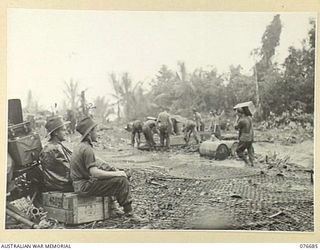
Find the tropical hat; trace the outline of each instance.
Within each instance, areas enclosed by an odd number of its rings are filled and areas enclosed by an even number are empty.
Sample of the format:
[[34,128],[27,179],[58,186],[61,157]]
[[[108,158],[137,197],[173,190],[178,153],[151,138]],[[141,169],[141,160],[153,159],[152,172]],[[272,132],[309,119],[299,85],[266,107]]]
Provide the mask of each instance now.
[[45,127],[47,131],[47,137],[53,132],[67,124],[71,123],[69,122],[64,122],[61,116],[52,116],[47,118],[47,123],[46,121]]
[[98,125],[91,117],[87,117],[78,122],[76,129],[82,136],[81,141],[89,134],[92,129]]

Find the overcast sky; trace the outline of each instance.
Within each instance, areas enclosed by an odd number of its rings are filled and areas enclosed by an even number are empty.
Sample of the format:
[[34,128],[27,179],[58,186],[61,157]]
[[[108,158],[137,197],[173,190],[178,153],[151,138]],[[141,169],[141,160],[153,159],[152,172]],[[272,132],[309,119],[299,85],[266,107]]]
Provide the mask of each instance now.
[[[244,68],[244,72],[250,73],[253,65],[253,60],[249,55],[253,48],[261,47],[261,39],[266,27],[272,20],[275,13],[197,12],[141,12],[97,11],[77,11],[8,9],[8,49],[7,80],[8,98],[20,98],[24,102],[30,88],[34,97],[38,99],[40,105],[49,109],[55,102],[60,103],[64,97],[64,82],[72,78],[79,81],[81,89],[89,88],[86,95],[90,101],[99,95],[103,96],[113,92],[108,75],[112,72],[119,74],[128,71],[134,82],[141,81],[149,82],[163,64],[176,71],[178,61],[184,61],[189,72],[200,67],[204,68],[215,67],[219,73],[227,72],[231,64],[239,64]],[[277,49],[275,60],[281,64],[288,53],[288,46],[301,47],[301,40],[306,38],[309,27],[309,18],[316,16],[312,13],[279,13],[283,26],[280,41],[280,45]]]

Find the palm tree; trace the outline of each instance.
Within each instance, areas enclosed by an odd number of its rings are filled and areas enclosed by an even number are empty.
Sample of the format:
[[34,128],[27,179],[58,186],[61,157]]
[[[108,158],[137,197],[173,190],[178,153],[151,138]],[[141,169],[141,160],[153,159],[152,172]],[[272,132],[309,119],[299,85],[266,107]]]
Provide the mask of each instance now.
[[110,79],[114,88],[115,94],[111,94],[117,101],[112,105],[117,105],[117,110],[118,120],[120,120],[120,112],[121,106],[123,106],[125,118],[128,119],[136,118],[137,114],[137,110],[139,109],[140,101],[142,100],[143,92],[141,88],[142,82],[139,82],[133,85],[128,73],[126,71],[122,76],[120,82],[116,77],[115,73],[110,74]]
[[116,102],[110,105],[113,105],[111,106],[117,105],[117,114],[118,120],[119,122],[121,118],[120,115],[121,111],[120,106],[124,103],[124,99],[123,98],[124,94],[119,82],[117,79],[115,74],[113,73],[110,74],[110,79],[114,89],[115,93],[110,95],[116,99]]
[[173,103],[173,107],[179,108],[186,111],[187,113],[187,109],[188,109],[195,104],[194,103],[196,95],[196,89],[192,81],[191,80],[190,76],[187,72],[186,67],[184,62],[178,62],[178,72],[176,72],[176,80],[174,86],[175,97],[175,101]]
[[192,82],[186,70],[185,62],[178,62],[178,70],[174,74],[172,71],[168,70],[166,66],[162,66],[159,72],[161,74],[157,76],[157,81],[153,88],[155,91],[153,100],[155,104],[162,106],[170,106],[174,109],[185,109],[187,106],[190,107],[190,103],[192,103],[192,97],[196,91],[196,89]]
[[64,82],[66,88],[63,91],[65,95],[67,98],[67,100],[69,103],[72,111],[76,111],[78,105],[79,99],[79,95],[78,82],[73,80],[72,77],[69,82]]
[[260,95],[260,91],[258,75],[257,67],[258,61],[257,63],[257,58],[261,53],[260,49],[256,48],[250,54],[251,58],[252,56],[254,60],[253,72],[254,70],[254,76],[256,88],[256,98],[257,110],[256,114],[258,118],[260,118],[262,110],[261,103]]
[[105,97],[101,97],[99,96],[95,99],[94,103],[95,109],[94,114],[95,112],[95,117],[98,119],[100,119],[101,123],[105,123],[106,122],[106,118],[111,114],[115,112],[114,111],[108,100],[105,100]]

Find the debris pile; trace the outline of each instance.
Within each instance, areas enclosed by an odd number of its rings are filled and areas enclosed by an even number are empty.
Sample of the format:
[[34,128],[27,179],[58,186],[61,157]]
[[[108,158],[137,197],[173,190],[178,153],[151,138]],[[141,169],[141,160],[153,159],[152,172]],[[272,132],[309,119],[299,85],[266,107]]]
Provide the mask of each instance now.
[[296,177],[298,172],[301,178],[308,178],[310,179],[310,183],[313,184],[313,177],[314,173],[313,169],[306,168],[299,165],[290,161],[290,156],[288,155],[281,156],[275,152],[264,155],[256,155],[257,161],[258,162],[263,165],[263,169],[262,173],[264,171],[270,175],[276,175],[282,177],[284,176],[289,177]]
[[293,129],[302,128],[309,132],[313,132],[313,114],[309,114],[304,112],[300,109],[295,109],[292,113],[287,112],[283,112],[280,116],[277,116],[273,113],[271,113],[269,117],[264,121],[262,121],[258,128],[259,130],[263,130],[277,128],[287,130]]
[[57,228],[58,221],[52,218],[47,218],[47,212],[41,207],[37,207],[33,205],[32,200],[28,197],[25,197],[18,199],[7,204],[6,209],[8,215],[13,218],[17,221],[21,223],[20,228],[25,226],[33,228],[42,229]]
[[263,132],[262,138],[257,132],[256,141],[265,142],[271,142],[280,141],[283,145],[287,145],[300,143],[306,140],[313,138],[313,122],[314,124],[313,114],[306,113],[301,109],[294,109],[294,112],[283,112],[280,116],[276,116],[273,112],[265,121],[263,121],[257,126],[256,130]]

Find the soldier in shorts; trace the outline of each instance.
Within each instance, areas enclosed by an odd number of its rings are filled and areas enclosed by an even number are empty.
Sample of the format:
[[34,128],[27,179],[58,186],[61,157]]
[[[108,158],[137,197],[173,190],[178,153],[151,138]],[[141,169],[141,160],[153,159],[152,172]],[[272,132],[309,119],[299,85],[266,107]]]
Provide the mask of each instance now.
[[[237,114],[237,119],[235,125],[235,129],[239,131],[239,143],[236,152],[241,159],[249,166],[254,167],[254,156],[253,141],[254,135],[251,117],[247,116],[242,108],[239,108],[236,110]],[[249,162],[244,152],[246,150],[247,150],[249,158]]]
[[172,132],[173,127],[171,117],[170,119],[170,115],[167,111],[169,110],[166,108],[164,108],[164,111],[160,113],[159,114],[157,120],[159,130],[160,134],[160,142],[161,146],[164,146],[165,143],[168,149],[170,146],[170,135]]

